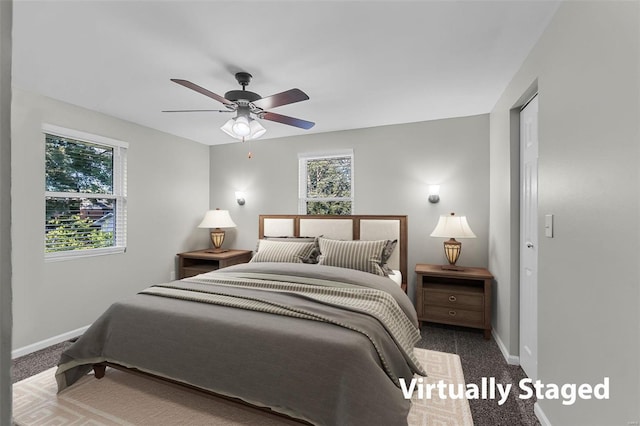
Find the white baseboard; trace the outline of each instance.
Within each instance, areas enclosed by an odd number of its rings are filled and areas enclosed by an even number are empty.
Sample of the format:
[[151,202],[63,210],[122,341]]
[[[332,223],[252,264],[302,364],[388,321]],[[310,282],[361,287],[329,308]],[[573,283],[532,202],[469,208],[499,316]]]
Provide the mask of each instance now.
[[534,404],[534,413],[538,419],[542,426],[552,426],[551,423],[544,413],[538,402],[537,402],[535,403]]
[[23,347],[16,349],[12,351],[12,359],[14,359],[37,351],[82,335],[89,327],[88,325],[78,329],[67,332]]
[[511,365],[520,365],[519,356],[515,356],[510,354],[504,344],[501,340],[499,336],[494,329],[492,331],[492,335],[504,357],[507,363]]

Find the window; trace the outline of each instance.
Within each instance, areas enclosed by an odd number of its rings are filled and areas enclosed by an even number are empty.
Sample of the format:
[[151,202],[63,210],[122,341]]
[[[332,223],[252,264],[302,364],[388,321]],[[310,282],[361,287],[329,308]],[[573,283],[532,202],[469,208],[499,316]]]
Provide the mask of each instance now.
[[300,176],[299,189],[299,214],[308,214],[349,215],[353,213],[353,150],[323,154],[299,154],[299,172]]
[[124,142],[50,125],[43,125],[45,137],[45,219],[44,223],[45,257],[49,260],[58,260],[102,254],[124,252],[126,245],[126,153],[128,144]]

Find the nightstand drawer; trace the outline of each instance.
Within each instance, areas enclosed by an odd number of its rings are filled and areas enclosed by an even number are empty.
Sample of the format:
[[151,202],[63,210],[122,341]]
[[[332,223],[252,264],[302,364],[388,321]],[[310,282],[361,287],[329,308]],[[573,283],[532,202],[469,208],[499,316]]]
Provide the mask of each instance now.
[[481,311],[473,311],[464,309],[450,308],[433,305],[427,305],[425,308],[424,318],[426,321],[441,322],[457,325],[482,326],[484,319],[484,313]]
[[448,289],[447,288],[439,289],[427,287],[423,289],[423,300],[425,304],[434,305],[439,305],[445,307],[464,309],[478,311],[484,311],[484,295],[481,293],[458,291],[454,288]]

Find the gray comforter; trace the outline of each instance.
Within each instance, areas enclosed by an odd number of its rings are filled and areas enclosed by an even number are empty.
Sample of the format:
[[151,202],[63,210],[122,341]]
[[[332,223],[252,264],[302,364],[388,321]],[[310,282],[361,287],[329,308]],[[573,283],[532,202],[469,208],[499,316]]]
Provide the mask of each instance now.
[[153,286],[127,300],[113,304],[61,358],[56,376],[60,390],[71,385],[91,369],[92,364],[107,361],[130,367],[230,396],[320,425],[405,425],[409,406],[398,385],[399,378],[411,378],[415,372],[422,373],[422,369],[413,356],[413,346],[419,337],[416,314],[407,296],[387,278],[347,269],[305,264],[287,264],[249,263],[158,286]]

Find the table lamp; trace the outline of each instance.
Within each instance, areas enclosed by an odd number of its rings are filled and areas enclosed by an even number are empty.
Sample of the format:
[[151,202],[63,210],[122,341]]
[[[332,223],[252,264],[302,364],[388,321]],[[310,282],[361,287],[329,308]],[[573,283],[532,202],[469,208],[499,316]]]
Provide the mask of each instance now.
[[214,253],[220,253],[229,251],[221,248],[225,235],[225,231],[220,228],[234,228],[236,225],[231,218],[228,210],[222,210],[218,209],[207,211],[202,221],[198,226],[198,228],[208,228],[212,229],[210,235],[212,243],[214,247],[212,250],[207,250],[207,252]]
[[438,222],[430,237],[437,237],[450,238],[444,244],[445,255],[450,265],[443,265],[441,269],[462,271],[464,268],[456,266],[461,250],[462,243],[454,238],[477,238],[467,223],[466,216],[455,216],[455,212],[448,215],[441,215]]

